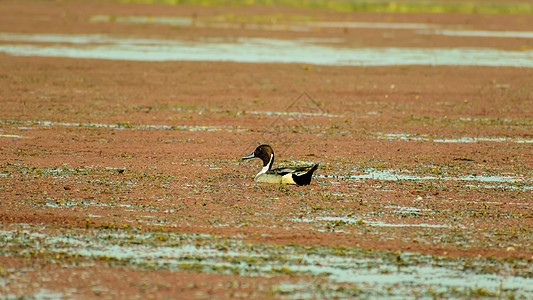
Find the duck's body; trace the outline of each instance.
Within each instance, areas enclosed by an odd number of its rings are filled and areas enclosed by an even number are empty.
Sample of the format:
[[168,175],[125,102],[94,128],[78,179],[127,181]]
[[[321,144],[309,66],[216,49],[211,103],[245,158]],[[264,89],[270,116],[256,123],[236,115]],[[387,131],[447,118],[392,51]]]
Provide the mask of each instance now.
[[314,171],[318,168],[318,164],[302,167],[288,167],[272,169],[272,167],[274,160],[274,153],[272,149],[269,145],[260,145],[255,149],[254,153],[242,158],[244,159],[259,158],[263,161],[263,169],[255,176],[254,181],[259,182],[275,183],[282,184],[309,185]]

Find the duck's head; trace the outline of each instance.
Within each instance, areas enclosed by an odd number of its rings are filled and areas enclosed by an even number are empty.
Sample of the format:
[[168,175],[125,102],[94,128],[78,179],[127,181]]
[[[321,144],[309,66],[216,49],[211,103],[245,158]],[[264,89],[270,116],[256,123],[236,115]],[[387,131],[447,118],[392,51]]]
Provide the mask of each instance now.
[[271,168],[274,161],[274,153],[272,149],[269,145],[264,144],[257,147],[252,154],[249,155],[242,158],[243,160],[255,158],[260,158],[263,162],[263,168],[268,167],[269,170]]

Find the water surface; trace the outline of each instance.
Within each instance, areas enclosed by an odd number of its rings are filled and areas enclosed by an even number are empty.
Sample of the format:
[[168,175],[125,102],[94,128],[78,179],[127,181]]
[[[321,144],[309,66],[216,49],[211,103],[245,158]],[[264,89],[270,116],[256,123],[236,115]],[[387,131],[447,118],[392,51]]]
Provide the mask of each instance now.
[[363,48],[334,47],[317,43],[316,39],[289,40],[258,38],[238,38],[228,41],[223,39],[190,41],[119,37],[102,34],[75,35],[71,34],[34,34],[0,33],[0,41],[4,42],[0,47],[0,52],[17,56],[38,56],[144,61],[226,61],[248,63],[297,63],[327,65],[354,66],[419,65],[449,65],[533,67],[533,51],[508,51],[484,48]]
[[[241,241],[225,237],[220,241],[216,236],[203,234],[144,233],[133,230],[93,231],[43,232],[42,224],[13,228],[1,228],[0,239],[11,249],[16,249],[18,256],[30,253],[66,253],[94,260],[102,259],[119,261],[121,266],[142,269],[193,270],[204,273],[218,273],[267,278],[280,275],[291,274],[289,283],[283,284],[283,290],[291,292],[288,296],[307,294],[314,298],[322,296],[324,292],[332,293],[341,291],[338,297],[347,298],[349,294],[341,294],[343,290],[355,284],[361,297],[368,298],[377,290],[383,291],[383,296],[401,299],[410,298],[415,295],[431,296],[427,290],[443,293],[442,297],[447,298],[462,295],[467,296],[470,288],[483,288],[486,293],[500,294],[504,292],[519,298],[530,298],[533,294],[533,279],[523,276],[516,276],[511,271],[511,263],[520,268],[526,268],[523,261],[510,261],[479,258],[464,258],[458,259],[429,256],[406,252],[391,253],[376,251],[366,251],[357,247],[330,248],[323,246],[310,247],[291,245],[247,244]],[[310,280],[319,280],[321,286],[318,290]],[[5,255],[14,255],[13,250],[0,250]],[[0,277],[0,285],[7,279]]]

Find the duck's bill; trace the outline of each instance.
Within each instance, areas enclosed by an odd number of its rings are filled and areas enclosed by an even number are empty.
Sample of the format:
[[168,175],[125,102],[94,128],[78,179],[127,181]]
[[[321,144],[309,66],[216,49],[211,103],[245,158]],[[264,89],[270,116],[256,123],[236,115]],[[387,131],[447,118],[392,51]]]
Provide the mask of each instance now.
[[255,157],[254,153],[251,154],[247,156],[243,157],[242,156],[242,160],[245,160],[255,158]]

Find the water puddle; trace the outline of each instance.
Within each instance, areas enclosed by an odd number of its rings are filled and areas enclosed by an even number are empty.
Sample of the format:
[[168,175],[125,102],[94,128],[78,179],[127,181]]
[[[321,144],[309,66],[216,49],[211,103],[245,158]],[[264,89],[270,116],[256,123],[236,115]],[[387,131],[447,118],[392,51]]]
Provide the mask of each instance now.
[[28,138],[33,138],[31,137],[22,136],[16,135],[8,135],[0,134],[0,137],[13,138],[23,138],[21,139]]
[[335,118],[342,117],[341,115],[337,115],[325,113],[321,113],[299,112],[289,112],[267,111],[246,111],[247,114],[268,115],[266,116],[285,116],[306,117],[324,117]]
[[364,222],[372,226],[379,227],[414,227],[435,228],[452,228],[452,226],[451,225],[443,224],[436,224],[420,223],[416,224],[396,223],[389,223],[378,221],[371,221],[367,222]]
[[105,128],[116,129],[126,129],[149,130],[168,130],[191,131],[206,131],[210,132],[217,131],[225,131],[232,132],[245,131],[247,130],[233,126],[196,126],[174,125],[156,125],[134,124],[130,124],[129,122],[114,124],[92,123],[74,123],[62,122],[40,121],[22,121],[0,120],[0,123],[14,125],[26,125],[49,126],[83,127]]
[[[75,202],[56,199],[46,199],[49,200],[57,200],[54,202],[48,202],[44,203],[44,206],[52,208],[61,208],[77,206],[92,207],[111,207],[130,208],[123,211],[140,211],[138,210],[133,210],[134,206],[130,204],[125,204],[109,203],[89,201],[83,201]],[[155,212],[158,210],[146,210],[146,209],[142,212]]]
[[397,133],[379,133],[375,136],[380,139],[392,140],[411,141],[431,141],[437,143],[466,143],[489,142],[501,142],[524,143],[533,143],[533,140],[529,139],[514,137],[470,137],[448,138],[431,138],[427,135],[421,134]]
[[394,206],[385,206],[385,208],[392,208],[394,209],[393,213],[400,214],[406,214],[419,215],[422,213],[429,214],[433,213],[433,211],[429,209],[426,209],[414,207]]
[[[307,218],[296,218],[291,220],[295,222],[316,223],[324,223],[341,222],[351,224],[358,224],[371,226],[376,227],[413,227],[436,228],[452,228],[452,226],[447,224],[440,224],[418,223],[388,223],[380,221],[372,220],[365,220],[348,217],[319,216],[321,217]],[[457,227],[456,225],[453,226]]]
[[314,31],[318,29],[384,29],[417,30],[418,34],[478,37],[533,38],[533,32],[527,31],[498,31],[476,30],[450,29],[441,29],[447,26],[437,24],[419,23],[372,22],[348,22],[318,21],[296,22],[292,21],[271,22],[235,21],[237,22],[225,21],[220,18],[212,18],[204,19],[185,17],[141,16],[125,16],[95,15],[88,20],[91,22],[119,23],[132,24],[159,24],[180,27],[208,28],[215,29],[261,30],[272,31],[283,31],[306,32]]
[[412,141],[429,141],[429,137],[428,139],[426,135],[413,134],[401,133],[379,133],[375,136],[380,139],[391,140]]
[[405,174],[406,171],[399,171],[391,169],[387,170],[376,170],[368,169],[366,174],[354,175],[347,176],[346,179],[359,181],[366,180],[379,180],[388,181],[411,180],[436,180],[459,181],[470,181],[487,182],[510,183],[527,182],[526,178],[518,176],[502,176],[480,175],[476,176],[472,175],[459,176],[455,177],[449,176],[417,175]]
[[[41,289],[37,291],[30,297],[33,299],[58,299],[58,300],[62,299],[71,298],[75,298],[73,294],[68,295],[68,294],[61,293],[55,292],[51,290],[45,289]],[[10,298],[8,295],[8,299]]]
[[[78,255],[88,258],[121,261],[120,267],[172,270],[192,270],[205,273],[234,274],[241,276],[270,277],[290,274],[291,283],[278,285],[280,290],[296,292],[285,296],[309,295],[314,298],[325,293],[343,298],[349,297],[342,291],[354,291],[348,288],[355,283],[359,296],[375,295],[376,291],[382,291],[381,296],[403,298],[415,295],[431,297],[435,292],[442,293],[441,297],[457,297],[463,293],[467,296],[472,289],[481,289],[485,292],[501,296],[509,293],[518,298],[533,298],[533,278],[512,275],[511,270],[528,270],[526,261],[515,260],[507,263],[503,260],[476,258],[463,258],[459,259],[436,257],[411,253],[394,253],[375,251],[366,251],[357,247],[342,247],[252,244],[227,238],[221,239],[211,235],[164,233],[143,233],[132,230],[96,231],[43,233],[42,225],[32,225],[9,230],[0,230],[0,239],[7,246],[0,251],[3,255],[21,255],[33,253],[48,254],[67,253],[71,256]],[[313,278],[321,280],[319,290],[315,284],[298,284],[298,282],[309,282]]]
[[[363,174],[355,174],[339,175],[333,176],[337,181],[330,181],[330,184],[335,184],[344,185],[348,181],[364,181],[368,180],[387,181],[439,181],[441,184],[445,182],[463,182],[465,187],[475,188],[490,189],[507,190],[526,191],[533,190],[533,181],[528,176],[506,175],[470,175],[458,176],[436,175],[413,174],[410,170],[400,170],[388,169],[389,170],[378,169],[380,170],[368,168],[363,171]],[[317,174],[315,178],[332,178],[332,176]]]
[[[101,34],[74,35],[70,34],[34,34],[0,33],[0,41],[6,42],[0,45],[0,52],[17,56],[36,56],[151,61],[227,61],[247,63],[299,63],[325,65],[364,66],[413,65],[452,65],[533,67],[533,51],[508,51],[484,48],[352,48],[321,45],[306,39],[298,40],[289,40],[258,38],[237,38],[231,41],[193,41],[127,38]],[[27,44],[36,42],[41,44]]]
[[494,31],[472,30],[433,30],[429,31],[419,31],[420,34],[442,35],[449,36],[479,37],[502,38],[526,38],[528,39],[533,38],[533,32],[529,31]]
[[466,143],[487,142],[502,142],[525,143],[533,143],[533,140],[521,139],[505,137],[464,137],[460,138],[451,138],[437,139],[433,139],[433,142],[440,143]]

